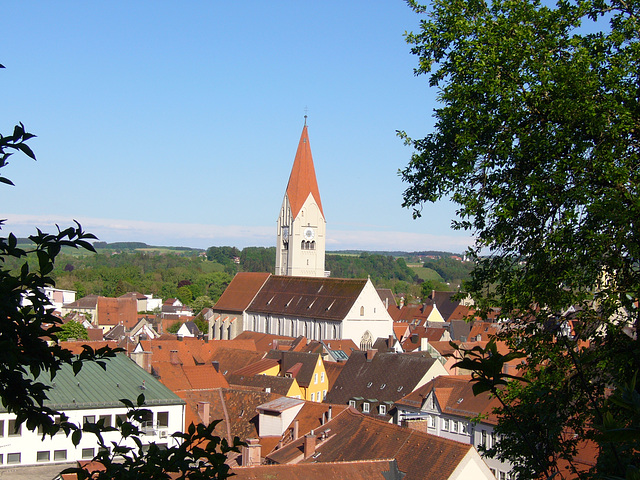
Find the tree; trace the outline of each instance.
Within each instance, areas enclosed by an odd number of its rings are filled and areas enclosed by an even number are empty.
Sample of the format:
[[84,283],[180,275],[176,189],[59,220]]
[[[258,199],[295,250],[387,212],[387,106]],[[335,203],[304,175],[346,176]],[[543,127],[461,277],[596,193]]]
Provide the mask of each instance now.
[[[640,367],[640,311],[636,303],[640,295],[640,157],[640,109],[638,100],[640,80],[640,2],[613,0],[559,0],[555,6],[533,0],[485,2],[481,0],[453,2],[434,0],[428,7],[410,1],[413,10],[426,16],[417,32],[406,36],[419,60],[416,74],[429,74],[429,85],[438,89],[441,104],[435,111],[435,130],[420,140],[400,134],[416,150],[408,166],[399,173],[408,184],[402,203],[420,217],[422,203],[449,197],[460,206],[454,227],[472,231],[477,241],[470,252],[477,264],[466,287],[482,311],[498,306],[508,326],[499,336],[515,351],[527,354],[521,380],[514,381],[487,367],[487,354],[474,358],[477,378],[505,402],[498,431],[504,439],[490,452],[514,462],[518,478],[563,477],[562,461],[573,468],[572,459],[582,440],[595,441],[599,448],[598,463],[591,473],[623,477],[639,463],[640,443],[626,435],[612,435],[607,426],[616,425],[619,433],[631,427],[627,412],[607,396],[628,384]],[[567,308],[576,308],[575,337],[559,335]]]
[[[37,230],[37,234],[31,236],[28,249],[19,248],[17,239],[13,234],[0,238],[0,355],[0,399],[8,412],[15,414],[17,426],[25,423],[28,429],[42,431],[44,435],[54,435],[61,431],[71,436],[75,445],[79,444],[83,433],[95,434],[103,447],[113,447],[103,443],[101,432],[116,429],[102,424],[80,426],[72,423],[61,413],[46,405],[48,387],[37,379],[42,374],[52,379],[65,365],[70,365],[76,374],[81,370],[84,362],[93,361],[107,369],[108,360],[117,352],[106,347],[97,350],[85,345],[80,356],[74,356],[56,342],[62,334],[61,320],[52,314],[51,304],[43,289],[55,285],[50,275],[62,247],[82,248],[95,251],[89,240],[96,239],[76,222],[75,226],[50,234]],[[135,406],[130,400],[123,401],[129,408],[128,419],[117,426],[123,436],[132,438],[138,449],[115,445],[109,452],[106,448],[96,458],[106,469],[94,475],[81,468],[72,470],[81,478],[132,478],[167,479],[171,471],[176,474],[172,478],[228,478],[229,470],[224,462],[229,451],[238,451],[240,443],[236,437],[232,445],[212,434],[215,423],[208,425],[190,426],[187,432],[173,434],[183,442],[163,452],[154,444],[146,450],[140,439],[141,433],[136,424],[144,414],[144,396],[140,395]],[[34,137],[20,124],[15,127],[12,135],[0,136],[0,168],[5,167],[8,159],[14,151],[21,151],[35,160],[35,155],[25,142]],[[23,266],[13,272],[6,264],[21,261]],[[8,178],[0,176],[0,183],[14,185]],[[36,259],[34,268],[30,262],[31,257]]]
[[87,329],[85,328],[79,323],[73,320],[66,323],[62,324],[59,328],[57,335],[58,340],[63,341],[73,338],[79,340],[89,340]]

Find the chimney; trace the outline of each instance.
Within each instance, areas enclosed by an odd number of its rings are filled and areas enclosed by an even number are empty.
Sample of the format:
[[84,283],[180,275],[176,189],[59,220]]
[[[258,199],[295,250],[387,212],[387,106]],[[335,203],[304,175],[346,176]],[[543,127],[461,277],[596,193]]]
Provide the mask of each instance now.
[[388,343],[387,347],[390,348],[392,348],[393,347],[395,342],[394,341],[394,337],[393,335],[389,335],[388,339]]
[[296,440],[299,436],[299,423],[298,419],[295,419],[293,425],[293,433],[292,431],[293,440]]
[[170,363],[173,365],[180,365],[181,363],[178,353],[178,350],[171,350],[170,353]]
[[328,408],[327,415],[327,421],[331,421],[332,419],[332,407],[331,404]]
[[197,412],[201,420],[205,425],[209,425],[210,421],[210,403],[201,401],[202,402],[198,402],[197,407]]
[[308,434],[306,436],[305,434],[303,447],[304,459],[311,457],[315,453],[316,445],[316,437],[313,430]]
[[212,366],[215,368],[216,372],[219,372],[220,370],[219,362],[217,361],[212,361]]
[[388,311],[389,305],[389,300],[387,296],[385,299],[385,309],[387,309]]
[[377,349],[370,349],[366,351],[366,361],[369,362],[371,361],[376,354],[377,353]]
[[401,297],[400,299],[399,308],[402,309],[404,305],[404,301],[405,301],[404,297]]
[[261,446],[258,439],[247,439],[247,445],[242,448],[242,466],[245,467],[252,466],[256,466],[261,464]]

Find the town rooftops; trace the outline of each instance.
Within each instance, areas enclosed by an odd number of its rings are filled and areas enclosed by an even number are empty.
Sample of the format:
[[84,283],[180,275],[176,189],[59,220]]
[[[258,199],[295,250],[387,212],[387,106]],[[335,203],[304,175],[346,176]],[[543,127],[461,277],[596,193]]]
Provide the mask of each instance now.
[[[399,471],[406,473],[405,480],[427,479],[432,480],[445,480],[451,478],[460,465],[467,461],[482,462],[473,446],[442,438],[392,424],[358,413],[354,409],[348,408],[318,429],[314,431],[315,437],[314,454],[306,456],[304,452],[306,437],[300,438],[271,453],[267,457],[269,461],[280,464],[293,463],[317,463],[354,461],[396,458]],[[490,478],[488,467],[482,464],[479,468],[488,474],[484,478]]]
[[[52,381],[47,373],[42,373],[37,380],[51,388],[46,392],[49,400],[44,402],[46,406],[59,410],[70,410],[97,407],[103,408],[124,406],[120,399],[129,399],[135,402],[140,394],[144,394],[146,405],[175,405],[184,403],[178,396],[123,354],[118,354],[113,358],[105,360],[107,370],[103,370],[96,362],[85,362],[80,372],[75,376],[71,365],[63,364],[61,369]],[[5,412],[5,408],[0,406],[0,411]]]

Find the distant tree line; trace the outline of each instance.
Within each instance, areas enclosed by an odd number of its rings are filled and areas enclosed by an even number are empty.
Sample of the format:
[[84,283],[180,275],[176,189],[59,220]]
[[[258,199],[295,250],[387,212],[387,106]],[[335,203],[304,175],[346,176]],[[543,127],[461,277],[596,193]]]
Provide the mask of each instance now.
[[464,262],[447,256],[437,259],[432,259],[428,260],[424,263],[424,267],[435,270],[445,281],[450,283],[454,282],[458,282],[470,279],[470,274],[474,267],[474,262]]

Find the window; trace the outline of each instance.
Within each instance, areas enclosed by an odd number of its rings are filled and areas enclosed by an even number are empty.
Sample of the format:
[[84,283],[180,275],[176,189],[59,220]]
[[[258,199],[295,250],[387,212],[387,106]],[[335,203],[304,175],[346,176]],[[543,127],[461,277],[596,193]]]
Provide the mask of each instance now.
[[82,459],[93,459],[95,455],[95,451],[94,448],[83,448],[82,451]]
[[495,432],[492,431],[490,435],[490,443],[489,447],[491,447],[495,445],[496,441],[496,436]]
[[0,464],[3,464],[4,462],[4,455],[2,454],[0,454]]
[[325,382],[325,373],[323,372],[321,372],[320,377],[320,382],[323,383]]
[[360,311],[360,316],[364,316],[364,306],[361,306]]
[[457,433],[458,431],[458,422],[454,420],[452,420],[451,423],[451,430],[453,433]]
[[467,422],[461,422],[461,433],[466,434],[470,433],[469,432],[469,426]]
[[50,451],[38,451],[37,454],[37,462],[46,462],[50,461]]
[[380,405],[379,408],[379,414],[381,415],[385,415],[386,413],[386,405]]
[[106,427],[111,427],[112,425],[112,416],[110,415],[100,415],[99,417],[99,421],[102,421],[105,428]]
[[67,459],[67,450],[55,450],[54,453],[54,461],[63,461]]
[[429,415],[427,416],[428,426],[428,427],[435,428],[435,416]]
[[3,437],[4,435],[4,420],[0,420],[0,437]]
[[481,433],[481,440],[480,445],[482,446],[486,446],[487,442],[487,432],[484,430],[482,430]]
[[21,462],[21,453],[9,453],[7,456],[7,464],[17,464]]
[[[21,436],[21,431],[22,425],[18,426],[16,420],[17,419],[12,419],[8,421],[8,436]],[[16,429],[17,426],[17,431]]]
[[449,426],[450,422],[449,419],[445,419],[447,418],[443,419],[443,430],[445,431],[449,431],[450,425]]
[[311,401],[315,401],[315,393],[311,393]]
[[364,403],[363,404],[363,412],[365,413],[369,413],[370,411],[370,404],[366,402]]
[[326,399],[327,391],[328,390],[324,390],[323,393],[323,397],[322,397],[324,401]]
[[158,412],[157,417],[157,423],[159,428],[167,428],[169,425],[169,412]]
[[91,424],[95,424],[95,415],[88,415],[83,417],[83,424],[87,424],[87,423]]
[[349,406],[355,408],[356,406],[356,401],[354,400],[349,400]]
[[314,384],[317,384],[318,382],[318,373],[314,373]]
[[500,470],[499,475],[500,480],[507,480],[507,473],[503,471],[501,471]]

